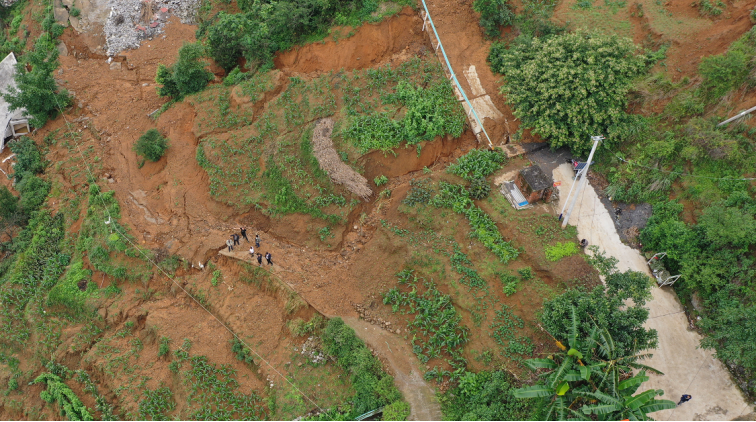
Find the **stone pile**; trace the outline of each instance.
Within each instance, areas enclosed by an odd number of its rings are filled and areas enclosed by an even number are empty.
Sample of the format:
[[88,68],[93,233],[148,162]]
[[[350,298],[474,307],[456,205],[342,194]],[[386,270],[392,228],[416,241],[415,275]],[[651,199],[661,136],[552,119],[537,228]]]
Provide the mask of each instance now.
[[367,309],[363,305],[359,304],[353,304],[354,309],[356,310],[360,318],[370,323],[388,331],[393,333],[400,334],[401,330],[398,328],[395,329],[391,327],[391,322],[385,320],[380,317],[374,315]]
[[194,23],[194,19],[201,0],[110,0],[111,9],[103,30],[106,38],[108,56],[114,56],[127,49],[138,48],[143,40],[153,38],[163,32],[165,24],[170,16],[176,16],[184,23]]

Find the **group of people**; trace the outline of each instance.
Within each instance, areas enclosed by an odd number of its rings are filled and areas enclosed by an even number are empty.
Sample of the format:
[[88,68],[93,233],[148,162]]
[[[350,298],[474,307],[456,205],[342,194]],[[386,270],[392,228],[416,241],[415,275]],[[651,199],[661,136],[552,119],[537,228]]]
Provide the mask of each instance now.
[[[254,246],[250,246],[249,251],[250,256],[254,259],[256,258],[261,267],[263,256],[269,265],[273,265],[272,260],[272,256],[268,251],[264,255],[255,252],[255,248],[260,248],[261,241],[259,235],[260,234],[255,234],[254,242]],[[225,241],[229,252],[233,251],[235,245],[240,245],[240,239],[243,237],[248,243],[250,242],[247,236],[247,231],[245,227],[240,227],[239,229],[240,235],[235,232]]]

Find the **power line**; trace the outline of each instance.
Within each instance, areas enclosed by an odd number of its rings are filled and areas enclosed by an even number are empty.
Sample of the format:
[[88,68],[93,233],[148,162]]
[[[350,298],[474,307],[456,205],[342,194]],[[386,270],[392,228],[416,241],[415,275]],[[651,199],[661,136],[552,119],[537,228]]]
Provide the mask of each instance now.
[[[172,277],[156,263],[125,234],[120,231],[115,225],[108,208],[101,196],[101,192],[96,196],[99,198],[108,217],[106,224],[110,225],[110,229],[114,230],[130,243],[132,247],[138,251],[142,256],[154,266],[167,278],[209,314],[235,338],[251,351],[263,362],[267,365],[301,395],[309,401],[323,413],[323,409],[308,396],[299,389],[286,377],[282,374],[269,362],[260,355],[256,350],[251,347],[239,336],[233,331],[182,286]],[[96,180],[91,170],[90,166],[81,150],[80,145],[76,137],[73,137],[75,143],[78,151],[84,163],[91,180]],[[55,98],[58,108],[67,124],[71,125],[64,113],[57,98]]]
[[616,158],[626,163],[640,167],[664,173],[675,174],[681,176],[697,178],[701,178],[715,180],[721,180],[744,181],[749,181],[756,180],[756,178],[737,178],[715,177],[698,175],[694,175],[689,173],[678,172],[663,170],[647,166],[642,165],[637,163],[633,160],[627,160],[621,157],[617,153]]

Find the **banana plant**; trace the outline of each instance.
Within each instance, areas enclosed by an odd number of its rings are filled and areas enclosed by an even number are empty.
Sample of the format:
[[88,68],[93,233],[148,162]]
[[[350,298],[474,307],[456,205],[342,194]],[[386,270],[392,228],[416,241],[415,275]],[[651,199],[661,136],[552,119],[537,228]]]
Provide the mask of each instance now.
[[[661,374],[658,370],[636,362],[649,355],[639,354],[621,356],[608,331],[595,326],[587,338],[579,340],[576,311],[573,305],[571,312],[571,322],[568,335],[568,346],[555,340],[559,352],[547,358],[529,359],[524,363],[534,371],[545,370],[541,375],[542,379],[538,384],[517,389],[513,394],[518,398],[542,398],[551,397],[545,417],[548,420],[563,420],[568,419],[591,420],[597,417],[603,420],[649,420],[648,413],[675,407],[675,403],[669,400],[659,400],[655,398],[664,394],[663,390],[650,389],[636,395],[641,384],[649,379],[645,371]],[[641,369],[638,374],[631,376],[633,369]]]

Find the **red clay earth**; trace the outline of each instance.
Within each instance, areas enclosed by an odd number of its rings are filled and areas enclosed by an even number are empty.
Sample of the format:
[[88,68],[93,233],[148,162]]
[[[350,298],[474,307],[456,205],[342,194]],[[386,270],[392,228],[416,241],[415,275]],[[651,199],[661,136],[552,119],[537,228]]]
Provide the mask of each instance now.
[[[309,318],[316,310],[328,316],[357,317],[353,305],[359,303],[381,311],[385,319],[399,322],[380,302],[379,294],[395,284],[394,272],[405,262],[406,246],[382,234],[374,237],[380,219],[397,215],[397,208],[413,172],[427,166],[437,170],[477,144],[469,130],[459,139],[439,139],[423,146],[420,157],[413,149],[399,149],[397,158],[375,152],[360,158],[369,180],[381,173],[392,178],[393,198],[362,205],[350,215],[350,222],[334,252],[304,248],[300,240],[308,219],[297,214],[274,220],[254,211],[242,215],[209,196],[208,177],[195,160],[197,139],[193,131],[196,112],[187,102],[174,105],[154,122],[148,115],[167,101],[156,95],[154,77],[158,63],[171,64],[185,40],[193,40],[196,27],[173,21],[166,29],[165,35],[143,43],[142,47],[118,57],[114,66],[89,51],[96,42],[67,29],[63,37],[70,54],[60,58],[61,68],[56,75],[63,87],[75,92],[74,108],[65,115],[81,132],[83,145],[92,145],[103,166],[96,176],[105,189],[113,189],[122,209],[122,220],[143,248],[163,248],[196,264],[211,258],[228,283],[211,290],[209,273],[190,268],[185,274],[187,288],[196,293],[200,288],[215,292],[210,299],[213,311],[235,331],[254,336],[258,350],[270,358],[273,366],[283,370],[291,346],[302,342],[289,336],[284,323],[296,317]],[[128,320],[137,321],[137,334],[154,354],[157,346],[149,327],[160,325],[159,335],[170,335],[173,349],[186,337],[194,339],[193,353],[206,354],[212,362],[233,364],[240,372],[244,370],[226,345],[231,335],[168,280],[156,278],[142,285],[123,284],[124,297],[116,303],[104,302],[100,313],[110,326],[118,327]],[[359,69],[387,63],[397,64],[428,48],[427,36],[421,30],[422,23],[415,11],[407,9],[377,25],[363,25],[353,37],[309,45],[278,55],[275,63],[287,76],[315,74],[342,69]],[[518,129],[510,110],[498,92],[501,78],[491,72],[486,62],[490,42],[484,39],[468,1],[434,0],[428,4],[453,66],[460,73],[463,66],[475,65],[483,87],[511,125],[488,129],[500,136]],[[287,298],[234,281],[240,269],[236,261],[216,256],[230,230],[243,224],[262,234],[264,248],[274,255],[273,274],[310,303],[292,315],[283,312]],[[57,359],[73,367],[81,366],[89,371],[102,392],[113,402],[113,391],[122,380],[105,376],[101,369],[105,362],[88,351],[63,351]],[[140,167],[131,146],[140,135],[154,126],[169,137],[171,146],[163,160]],[[588,274],[582,263],[570,261],[543,270],[537,261],[527,262],[549,286]],[[147,388],[155,388],[158,381],[170,378],[166,362],[156,361]],[[259,378],[238,378],[244,387],[260,389],[271,369],[263,367]],[[735,29],[705,51],[720,52],[739,35]],[[59,118],[36,133],[37,141],[57,128],[66,131],[64,118]],[[65,150],[54,145],[48,158],[54,162],[66,158]],[[20,411],[2,407],[0,418],[23,418]],[[28,397],[30,405],[40,405],[37,386]],[[71,183],[61,171],[51,176],[67,187]],[[522,235],[505,226],[500,228],[507,239]],[[482,338],[474,346],[481,351],[492,344]],[[156,290],[155,301],[135,291]],[[73,333],[64,333],[64,344],[71,344]],[[234,254],[244,260],[246,250]],[[359,222],[357,217],[364,211],[366,218]],[[55,418],[50,413],[38,417]]]

